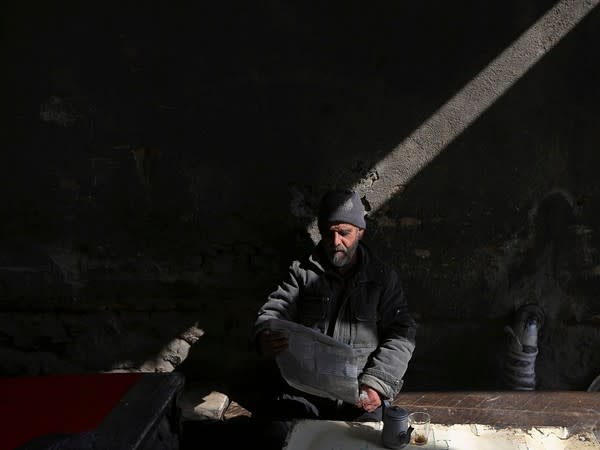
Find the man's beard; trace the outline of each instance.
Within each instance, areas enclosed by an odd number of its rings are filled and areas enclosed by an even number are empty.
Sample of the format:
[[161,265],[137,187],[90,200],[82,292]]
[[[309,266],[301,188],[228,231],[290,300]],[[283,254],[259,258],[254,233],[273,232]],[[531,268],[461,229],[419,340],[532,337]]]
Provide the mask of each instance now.
[[358,240],[350,247],[347,248],[341,244],[333,249],[331,248],[327,250],[327,255],[330,261],[335,267],[340,268],[345,266],[349,264],[352,260],[358,246]]

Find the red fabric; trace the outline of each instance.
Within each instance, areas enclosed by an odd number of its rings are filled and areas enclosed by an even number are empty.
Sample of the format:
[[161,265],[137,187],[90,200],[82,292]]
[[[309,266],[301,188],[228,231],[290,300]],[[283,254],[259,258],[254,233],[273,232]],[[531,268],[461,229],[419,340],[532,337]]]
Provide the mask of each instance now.
[[92,430],[97,427],[123,396],[142,374],[138,373],[113,373],[109,374],[94,374],[55,376],[0,377],[0,450],[12,450],[32,439],[50,433],[75,433]]

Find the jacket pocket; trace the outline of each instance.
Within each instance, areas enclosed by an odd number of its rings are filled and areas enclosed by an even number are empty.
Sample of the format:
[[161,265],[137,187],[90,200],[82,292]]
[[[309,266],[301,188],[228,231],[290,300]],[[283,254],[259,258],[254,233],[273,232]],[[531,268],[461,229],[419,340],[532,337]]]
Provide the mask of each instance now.
[[378,320],[379,318],[375,303],[370,302],[356,304],[353,310],[353,321],[352,325],[353,345],[356,348],[370,348],[375,349],[378,345]]

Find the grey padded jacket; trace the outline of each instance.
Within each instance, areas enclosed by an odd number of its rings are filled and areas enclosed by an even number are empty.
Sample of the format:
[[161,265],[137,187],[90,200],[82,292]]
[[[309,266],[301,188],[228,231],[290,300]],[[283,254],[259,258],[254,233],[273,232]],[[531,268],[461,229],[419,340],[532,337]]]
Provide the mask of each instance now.
[[[322,243],[318,244],[312,254],[303,260],[296,260],[290,266],[287,276],[270,295],[259,311],[254,326],[254,336],[268,327],[267,320],[274,318],[296,322],[325,333],[330,329],[330,323],[333,319],[332,337],[352,347],[362,368],[357,381],[378,391],[384,399],[393,399],[402,388],[403,378],[415,347],[416,324],[409,311],[400,280],[396,272],[373,254],[361,240],[358,249],[359,260],[358,268],[349,279],[345,280],[328,261],[323,252]],[[339,302],[337,318],[334,313],[335,301]]]

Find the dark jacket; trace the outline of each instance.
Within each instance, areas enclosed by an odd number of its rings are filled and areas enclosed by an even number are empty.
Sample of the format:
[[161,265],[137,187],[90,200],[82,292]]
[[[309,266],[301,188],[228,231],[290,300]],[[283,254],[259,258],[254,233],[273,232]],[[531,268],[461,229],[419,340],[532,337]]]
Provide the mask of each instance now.
[[[361,241],[358,248],[359,261],[357,269],[346,281],[328,261],[320,243],[307,259],[294,261],[289,268],[287,276],[269,296],[266,302],[261,308],[254,326],[255,335],[267,327],[268,319],[275,318],[296,322],[332,335],[337,340],[353,347],[362,369],[358,381],[376,390],[385,398],[393,399],[401,390],[403,378],[415,347],[416,324],[408,311],[408,307],[398,275],[394,270],[372,254],[366,245]],[[339,302],[337,319],[334,312],[336,301]]]

